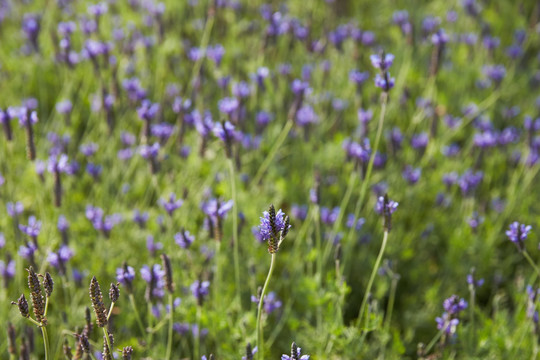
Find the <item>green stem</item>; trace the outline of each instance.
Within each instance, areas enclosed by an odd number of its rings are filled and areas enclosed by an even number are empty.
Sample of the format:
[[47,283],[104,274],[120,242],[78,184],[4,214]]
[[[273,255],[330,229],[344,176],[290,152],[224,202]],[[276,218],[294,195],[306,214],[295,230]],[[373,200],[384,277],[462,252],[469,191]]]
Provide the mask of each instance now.
[[272,148],[270,152],[267,156],[258,170],[253,180],[253,184],[257,185],[260,182],[263,175],[271,163],[277,152],[285,140],[294,123],[293,119],[289,119],[282,130]]
[[48,360],[49,358],[49,343],[47,331],[45,326],[42,326],[41,329],[43,337],[45,354],[45,360]]
[[109,320],[111,316],[113,309],[115,305],[115,302],[111,302],[110,308],[108,313],[107,316],[107,320]]
[[[317,252],[317,278],[319,297],[318,295],[317,310],[317,315],[316,319],[317,323],[317,329],[320,329],[322,322],[322,308],[320,302],[322,298],[322,294],[319,293],[322,289],[323,265],[323,257],[321,236],[320,215],[319,206],[315,205],[314,217],[315,225],[316,244]],[[331,240],[328,242],[332,242]]]
[[233,212],[232,216],[233,220],[233,241],[234,255],[233,253],[236,287],[236,292],[237,300],[241,306],[241,298],[240,285],[241,287],[240,278],[239,254],[238,233],[238,210],[236,189],[235,178],[235,174],[234,165],[232,159],[228,159],[231,187],[231,192],[233,203]]
[[[153,316],[152,311],[152,303],[150,302],[149,301],[147,307],[148,327],[150,329],[152,329],[153,325],[152,316]],[[150,332],[147,332],[147,345],[150,346],[151,346],[153,336],[153,332],[152,331],[148,331]]]
[[395,300],[396,291],[398,280],[395,276],[393,276],[391,286],[389,300],[387,307],[385,323],[385,333],[387,333],[388,334],[390,327],[391,320],[394,306]]
[[165,359],[168,360],[170,359],[172,348],[173,325],[173,314],[174,310],[173,305],[173,295],[169,293],[169,324],[168,333],[167,348],[166,355]]
[[430,342],[427,346],[424,351],[424,354],[429,354],[429,353],[438,340],[440,339],[443,334],[445,330],[445,327],[443,327],[435,336]]
[[475,310],[475,295],[474,284],[470,284],[470,312],[471,330],[472,334],[470,338],[471,344],[471,349],[474,349],[475,339],[476,335],[475,324],[475,318],[474,314]]
[[194,352],[195,356],[194,359],[196,360],[201,358],[200,355],[200,344],[201,324],[201,306],[197,306],[196,318],[197,328],[197,332],[194,336]]
[[383,241],[377,258],[370,277],[362,302],[359,312],[357,322],[355,326],[360,327],[363,318],[368,297],[371,291],[372,286],[376,275],[383,257],[388,237],[388,231],[384,231]]
[[[384,122],[388,99],[388,93],[383,92],[381,96],[381,110],[377,130],[374,146],[371,153],[368,165],[364,179],[363,179],[359,197],[354,210],[355,219],[359,218],[360,211],[364,203],[365,198],[371,174],[373,167],[375,157],[380,141],[382,133]],[[352,226],[347,234],[347,238],[351,244],[350,240],[354,231],[356,227]],[[351,257],[346,255],[345,264],[343,265],[348,266],[348,259]],[[352,252],[350,251],[346,251],[347,254]]]
[[[106,327],[102,327],[103,331],[106,341],[109,351],[109,353],[111,356],[112,359],[112,353],[113,355],[114,351],[111,345],[108,331]],[[107,360],[109,359],[104,359]]]
[[274,269],[276,255],[274,252],[271,256],[271,262],[269,271],[262,290],[259,300],[257,318],[256,326],[257,330],[257,336],[258,358],[260,360],[264,360],[264,354],[263,331],[263,327],[261,322],[261,318],[263,307],[263,302],[266,291],[271,277]]
[[522,252],[524,256],[530,264],[534,269],[535,270],[537,275],[540,276],[540,270],[536,264],[534,262],[528,253],[527,250],[523,250],[523,252]]
[[142,336],[143,335],[147,332],[146,331],[142,322],[138,311],[136,306],[135,301],[133,294],[130,293],[129,295],[130,303],[132,307],[133,311],[135,315],[136,320],[140,328],[141,332]]

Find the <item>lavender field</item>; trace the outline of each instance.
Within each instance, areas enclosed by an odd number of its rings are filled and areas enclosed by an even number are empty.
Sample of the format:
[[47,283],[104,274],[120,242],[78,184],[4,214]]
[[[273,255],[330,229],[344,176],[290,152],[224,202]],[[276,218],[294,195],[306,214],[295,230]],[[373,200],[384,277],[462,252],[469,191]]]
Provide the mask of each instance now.
[[257,1],[233,0],[0,0],[0,359],[306,360],[341,359],[540,359],[540,2],[532,0],[380,1],[358,0]]

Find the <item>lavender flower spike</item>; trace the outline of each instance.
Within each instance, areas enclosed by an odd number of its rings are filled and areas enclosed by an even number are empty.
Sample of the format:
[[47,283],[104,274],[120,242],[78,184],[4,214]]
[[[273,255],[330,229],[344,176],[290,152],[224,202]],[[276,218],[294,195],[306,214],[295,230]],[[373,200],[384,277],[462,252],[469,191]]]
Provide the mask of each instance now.
[[262,217],[260,218],[261,222],[259,227],[260,237],[263,241],[268,241],[268,249],[269,253],[273,254],[277,252],[281,243],[288,233],[291,226],[289,223],[289,218],[287,215],[284,219],[284,214],[281,209],[276,213],[274,206],[270,204],[269,210],[264,212]]
[[520,251],[524,251],[524,241],[527,239],[528,235],[532,228],[533,227],[529,225],[521,224],[517,221],[510,224],[509,229],[505,232],[510,241],[516,244],[516,245]]

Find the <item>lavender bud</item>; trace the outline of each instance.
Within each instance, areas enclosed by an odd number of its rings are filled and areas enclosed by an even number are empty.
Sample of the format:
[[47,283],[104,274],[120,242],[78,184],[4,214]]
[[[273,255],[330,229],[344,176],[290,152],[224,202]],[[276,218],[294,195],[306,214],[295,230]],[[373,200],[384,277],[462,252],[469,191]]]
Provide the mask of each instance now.
[[8,333],[8,353],[15,356],[17,355],[16,346],[16,334],[14,325],[10,323],[9,322],[7,331]]
[[30,317],[29,316],[29,308],[28,303],[23,293],[18,300],[17,302],[11,302],[12,305],[17,305],[22,316],[26,318]]
[[31,297],[33,308],[34,313],[37,322],[45,324],[46,320],[44,316],[45,306],[41,289],[41,285],[37,275],[31,266],[27,270],[29,274],[28,277],[28,285],[31,293]]
[[54,285],[54,283],[52,277],[48,271],[43,278],[42,283],[43,281],[43,287],[45,291],[46,297],[50,297],[53,291]]
[[118,300],[120,293],[119,286],[118,282],[117,284],[111,283],[109,293],[109,297],[111,301],[112,302],[116,303]]
[[73,359],[73,356],[71,351],[71,347],[70,347],[67,339],[64,339],[63,350],[64,356],[65,354],[66,359],[71,360]]
[[95,276],[91,279],[90,290],[90,296],[92,303],[93,308],[96,316],[96,321],[99,327],[103,327],[107,325],[108,322],[107,317],[107,311],[103,302],[103,298],[100,286]]
[[165,288],[172,294],[174,291],[174,285],[172,277],[172,269],[169,257],[165,254],[162,254],[161,256],[163,267],[165,274]]
[[126,346],[128,347],[124,347],[122,351],[122,359],[125,360],[131,360],[133,351],[133,348],[130,346]]

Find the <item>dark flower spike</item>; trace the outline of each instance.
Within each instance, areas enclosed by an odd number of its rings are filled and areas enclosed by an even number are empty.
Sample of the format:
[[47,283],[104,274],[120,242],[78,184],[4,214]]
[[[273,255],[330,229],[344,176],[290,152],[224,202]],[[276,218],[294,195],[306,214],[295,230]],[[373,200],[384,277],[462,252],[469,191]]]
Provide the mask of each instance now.
[[292,342],[291,349],[291,360],[298,360],[298,348],[295,342]]
[[125,360],[131,360],[133,351],[133,348],[130,346],[126,346],[128,347],[124,347],[122,351],[122,359]]
[[93,308],[96,316],[96,321],[99,327],[103,327],[107,325],[108,322],[107,317],[107,311],[104,303],[103,302],[103,298],[100,286],[95,276],[91,279],[90,290],[90,296],[92,303]]
[[172,294],[174,291],[174,283],[172,277],[172,269],[169,257],[165,254],[162,254],[161,256],[163,267],[165,274],[165,288]]
[[69,345],[67,338],[65,338],[64,341],[63,348],[63,352],[66,358],[70,360],[73,359],[73,354],[72,356],[71,348]]
[[46,320],[44,316],[45,308],[45,302],[44,302],[40,283],[37,275],[31,266],[27,270],[29,274],[28,277],[28,284],[30,291],[34,314],[37,322],[40,323],[46,323]]
[[[103,356],[103,360],[113,360],[113,357],[110,349],[109,348],[107,340],[105,336],[104,335],[102,358]],[[113,346],[113,335],[111,334],[109,334],[109,339],[111,346],[112,348]]]
[[268,250],[271,255],[277,252],[282,242],[288,233],[291,226],[289,220],[288,215],[284,220],[284,213],[280,210],[276,213],[274,205],[270,205],[268,212],[264,212],[261,218],[261,224],[259,227],[261,241],[268,241]]
[[17,354],[16,347],[16,333],[15,328],[13,324],[9,323],[7,333],[8,331],[8,353],[14,357],[15,359]]
[[29,308],[28,303],[23,293],[18,300],[17,302],[11,302],[12,305],[17,305],[22,316],[26,318],[30,317],[29,316]]
[[112,283],[111,283],[109,291],[109,297],[111,301],[111,302],[116,303],[118,300],[120,293],[119,287],[119,283],[116,284]]
[[253,360],[253,355],[252,350],[251,343],[248,343],[246,347],[246,356],[243,358],[246,360]]
[[52,277],[48,271],[43,278],[42,283],[43,281],[43,287],[45,291],[46,297],[50,297],[53,291],[54,287],[54,283]]

